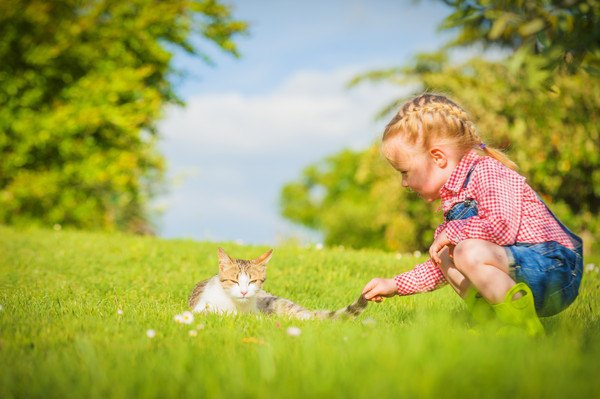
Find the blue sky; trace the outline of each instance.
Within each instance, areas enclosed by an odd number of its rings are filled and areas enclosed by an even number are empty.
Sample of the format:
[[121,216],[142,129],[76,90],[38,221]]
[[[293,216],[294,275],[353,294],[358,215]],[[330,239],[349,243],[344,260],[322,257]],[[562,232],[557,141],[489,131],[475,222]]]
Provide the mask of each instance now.
[[242,57],[237,59],[219,52],[211,45],[203,43],[202,47],[216,63],[213,67],[179,53],[174,61],[177,67],[186,71],[186,76],[175,80],[178,92],[187,104],[185,108],[169,107],[159,127],[162,139],[160,147],[167,160],[170,184],[169,193],[157,200],[156,205],[163,213],[159,227],[162,237],[217,241],[237,241],[252,244],[276,245],[291,236],[318,242],[319,236],[292,225],[279,216],[279,191],[284,184],[299,177],[304,167],[345,148],[365,148],[379,136],[385,121],[374,121],[374,114],[392,99],[406,94],[406,88],[366,83],[349,90],[345,84],[356,74],[373,69],[403,65],[416,53],[438,49],[449,37],[437,32],[437,26],[450,10],[440,2],[428,1],[312,1],[239,0],[226,2],[233,7],[234,17],[250,22],[250,35],[236,39]]

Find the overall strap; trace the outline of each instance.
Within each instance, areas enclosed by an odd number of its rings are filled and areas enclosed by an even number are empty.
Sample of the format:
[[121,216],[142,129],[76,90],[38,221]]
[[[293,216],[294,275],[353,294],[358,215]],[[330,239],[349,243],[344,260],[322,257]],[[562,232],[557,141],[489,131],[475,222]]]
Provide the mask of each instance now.
[[[477,203],[474,199],[468,198],[463,201],[455,203],[450,210],[447,211],[444,215],[445,220],[448,221],[460,219],[465,219],[474,216],[478,215]],[[471,166],[466,175],[465,180],[462,186],[463,191],[465,189],[470,181],[471,177],[476,165],[476,163]]]
[[465,189],[470,181],[471,177],[472,174],[475,169],[475,167],[477,164],[477,162],[475,162],[471,167],[468,172],[462,187],[462,189]]

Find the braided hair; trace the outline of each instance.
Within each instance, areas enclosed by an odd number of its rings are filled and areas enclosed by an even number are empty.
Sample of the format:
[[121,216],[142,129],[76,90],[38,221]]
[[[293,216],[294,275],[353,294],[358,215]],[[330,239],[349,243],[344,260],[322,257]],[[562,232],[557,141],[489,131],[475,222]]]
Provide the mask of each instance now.
[[472,149],[481,150],[487,155],[501,162],[511,169],[517,169],[517,165],[506,156],[502,151],[485,145],[479,135],[477,128],[463,108],[448,98],[442,95],[426,93],[418,96],[406,102],[388,124],[385,128],[382,141],[385,142],[390,139],[401,135],[407,144],[426,150],[435,142],[444,142],[454,144],[461,152],[466,153]]

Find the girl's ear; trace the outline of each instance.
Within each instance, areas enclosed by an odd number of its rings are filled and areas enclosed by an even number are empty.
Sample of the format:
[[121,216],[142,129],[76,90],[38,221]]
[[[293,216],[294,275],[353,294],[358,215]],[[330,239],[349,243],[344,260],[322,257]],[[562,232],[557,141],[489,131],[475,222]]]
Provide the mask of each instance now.
[[218,248],[218,250],[219,268],[221,272],[225,270],[225,269],[233,264],[233,262],[231,259],[225,252],[222,248]]
[[266,264],[270,259],[272,255],[273,251],[271,248],[270,250],[266,252],[258,258],[253,261],[256,265],[265,265],[266,267]]
[[441,148],[437,147],[433,147],[429,150],[429,154],[436,165],[441,168],[445,168],[448,164],[448,158],[446,154]]

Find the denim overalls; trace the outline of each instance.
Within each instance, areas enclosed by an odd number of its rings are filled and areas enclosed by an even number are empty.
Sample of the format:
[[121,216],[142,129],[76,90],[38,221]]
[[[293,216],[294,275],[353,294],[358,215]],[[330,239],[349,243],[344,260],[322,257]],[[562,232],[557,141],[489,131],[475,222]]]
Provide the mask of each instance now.
[[[553,241],[535,244],[519,243],[505,247],[509,260],[510,275],[515,281],[526,283],[532,291],[536,310],[539,316],[550,316],[558,313],[570,305],[577,296],[583,272],[583,261],[582,240],[564,225],[538,196],[549,212],[568,236],[574,246],[573,250]],[[466,219],[478,215],[477,202],[473,199],[466,199],[465,201],[457,203],[445,214],[445,221]],[[476,165],[473,165],[468,173],[462,188],[466,188]]]

